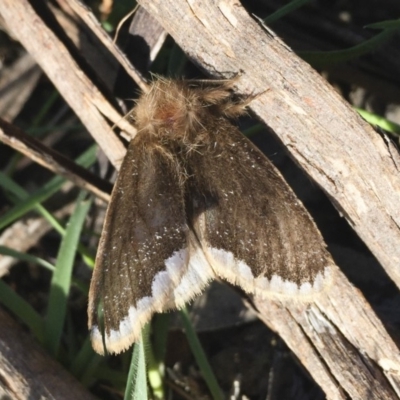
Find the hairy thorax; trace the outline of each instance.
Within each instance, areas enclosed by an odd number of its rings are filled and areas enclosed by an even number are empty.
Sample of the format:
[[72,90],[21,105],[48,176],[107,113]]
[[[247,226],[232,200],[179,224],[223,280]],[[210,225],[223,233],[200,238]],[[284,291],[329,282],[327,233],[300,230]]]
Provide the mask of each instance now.
[[189,141],[193,143],[202,139],[198,135],[207,132],[206,124],[217,116],[235,117],[242,114],[246,103],[233,101],[231,90],[233,83],[232,79],[214,87],[203,85],[201,81],[195,82],[164,80],[160,79],[152,86],[150,91],[140,97],[131,116],[138,130],[138,134],[148,134],[156,136],[160,139],[175,140],[182,143]]

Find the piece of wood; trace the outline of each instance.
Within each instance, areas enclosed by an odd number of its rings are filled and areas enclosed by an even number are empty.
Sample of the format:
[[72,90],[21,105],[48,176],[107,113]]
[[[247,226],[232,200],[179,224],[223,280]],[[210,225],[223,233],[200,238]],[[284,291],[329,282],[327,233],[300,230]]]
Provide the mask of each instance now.
[[323,389],[329,399],[343,399],[347,398],[363,400],[367,398],[380,399],[398,399],[400,392],[400,356],[399,351],[370,307],[359,291],[352,286],[341,272],[336,271],[336,276],[330,287],[309,303],[299,302],[294,299],[278,300],[253,299],[259,317],[272,329],[280,335]]
[[36,64],[32,57],[28,54],[24,54],[19,58],[10,66],[4,67],[0,79],[0,91],[1,95],[0,102],[0,116],[4,119],[10,122],[16,117],[24,106],[31,95],[41,75],[40,69]]
[[75,163],[60,153],[43,145],[40,141],[28,135],[22,130],[0,118],[0,140],[11,147],[30,158],[34,161],[57,174],[66,178],[80,187],[91,192],[104,201],[108,202],[110,199],[110,194],[112,187],[108,183],[86,169]]
[[[79,19],[80,18],[86,26],[87,30],[91,32],[100,42],[104,47],[104,49],[97,49],[98,53],[106,49],[113,55],[115,60],[118,61],[119,65],[123,67],[128,75],[135,81],[142,91],[147,91],[147,85],[140,73],[129,61],[121,50],[115,45],[107,32],[102,27],[91,10],[80,1],[76,0],[71,0],[67,1],[63,0],[59,0],[60,5],[65,9],[70,7]],[[93,48],[92,50],[93,54],[95,52]]]
[[112,131],[103,114],[134,137],[135,130],[111,105],[104,97],[97,87],[87,77],[69,53],[67,48],[47,26],[36,13],[28,0],[3,0],[0,5],[0,16],[6,21],[8,28],[34,58],[74,111],[105,152],[112,163],[118,167],[125,153],[125,149],[122,143]]
[[167,36],[167,32],[157,22],[143,7],[139,7],[132,19],[129,29],[130,36],[129,39],[129,48],[134,49],[135,63],[143,75],[147,74],[150,66],[158,54]]
[[33,399],[54,400],[80,399],[85,400],[95,400],[95,397],[86,390],[78,381],[56,362],[14,321],[0,308],[0,398],[4,399],[23,400]]

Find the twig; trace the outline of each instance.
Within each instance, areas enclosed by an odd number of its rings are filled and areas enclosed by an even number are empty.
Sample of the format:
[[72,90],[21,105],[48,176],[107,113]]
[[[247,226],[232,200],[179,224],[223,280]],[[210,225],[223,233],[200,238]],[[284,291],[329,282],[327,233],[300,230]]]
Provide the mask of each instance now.
[[8,123],[0,118],[0,140],[33,160],[41,165],[57,174],[65,177],[80,187],[91,192],[98,197],[107,202],[110,200],[111,185],[90,172],[86,169],[76,164],[58,152],[47,147],[32,137],[26,134],[18,128]]
[[129,76],[133,79],[143,92],[148,91],[148,86],[139,71],[133,66],[122,52],[116,45],[105,31],[101,27],[98,21],[91,11],[81,2],[77,0],[72,0],[67,3],[74,11],[85,23],[97,37],[108,50],[112,53],[115,58],[125,70]]
[[136,132],[132,126],[114,109],[97,88],[88,78],[73,59],[64,45],[36,14],[29,1],[23,0],[3,0],[0,6],[0,14],[3,18],[14,35],[36,60],[80,119],[102,148],[112,163],[118,167],[125,153],[125,149],[121,141],[114,135],[102,114],[106,116],[119,127],[134,136]]

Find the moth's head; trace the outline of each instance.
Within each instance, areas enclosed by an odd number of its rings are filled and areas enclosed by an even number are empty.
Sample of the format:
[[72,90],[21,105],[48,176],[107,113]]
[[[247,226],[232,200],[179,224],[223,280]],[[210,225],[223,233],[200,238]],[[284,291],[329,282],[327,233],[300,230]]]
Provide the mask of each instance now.
[[248,101],[239,100],[233,97],[232,89],[233,83],[237,80],[217,81],[192,81],[159,79],[150,84],[150,90],[139,98],[131,114],[139,133],[144,131],[159,135],[187,135],[192,129],[201,129],[208,117],[219,117],[224,116],[230,118],[243,114]]

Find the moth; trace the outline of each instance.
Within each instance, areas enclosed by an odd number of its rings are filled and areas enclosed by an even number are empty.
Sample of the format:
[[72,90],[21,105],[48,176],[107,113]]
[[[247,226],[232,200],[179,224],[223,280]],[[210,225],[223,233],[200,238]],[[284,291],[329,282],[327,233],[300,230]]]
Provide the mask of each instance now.
[[127,349],[140,337],[141,329],[151,318],[154,313],[180,307],[201,293],[210,281],[218,277],[240,287],[246,292],[263,298],[273,296],[297,296],[300,300],[323,290],[330,278],[332,261],[321,236],[309,214],[273,165],[229,120],[243,114],[249,100],[239,100],[232,93],[233,81],[194,81],[159,79],[152,83],[149,92],[140,97],[131,115],[138,130],[137,135],[130,143],[111,196],[98,249],[89,295],[88,314],[92,345],[98,353],[118,353]]

